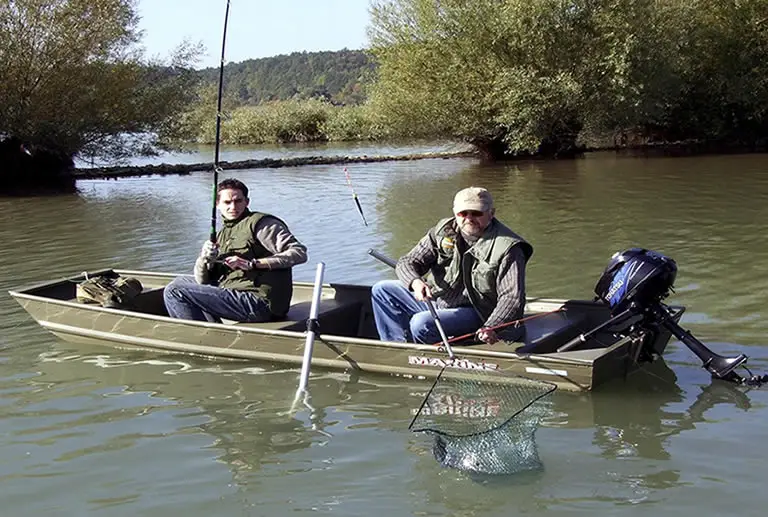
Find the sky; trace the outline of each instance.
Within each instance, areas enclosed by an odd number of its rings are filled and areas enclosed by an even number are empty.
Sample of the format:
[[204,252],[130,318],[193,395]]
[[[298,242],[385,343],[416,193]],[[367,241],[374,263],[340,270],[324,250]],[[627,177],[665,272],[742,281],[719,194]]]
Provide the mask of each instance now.
[[[230,0],[230,6],[224,62],[240,62],[245,60],[304,51],[359,49],[367,46],[366,28],[369,22],[368,0]],[[137,4],[140,19],[139,28],[145,33],[142,41],[148,56],[167,58],[172,50],[184,40],[203,43],[207,49],[195,68],[219,67],[226,0],[139,0]]]

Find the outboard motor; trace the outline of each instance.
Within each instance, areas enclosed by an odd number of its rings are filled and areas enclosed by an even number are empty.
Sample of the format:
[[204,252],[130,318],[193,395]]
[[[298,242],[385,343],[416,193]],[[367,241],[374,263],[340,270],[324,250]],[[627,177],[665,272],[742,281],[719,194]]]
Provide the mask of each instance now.
[[647,306],[666,298],[672,289],[677,274],[677,266],[674,260],[658,253],[640,248],[631,248],[614,255],[596,285],[595,292],[598,298],[610,306],[612,316],[634,304],[641,306]]
[[598,298],[610,306],[611,318],[594,329],[575,338],[557,350],[562,351],[576,347],[604,329],[625,325],[624,334],[636,333],[638,328],[649,330],[655,327],[664,327],[682,342],[703,362],[702,366],[710,372],[713,377],[740,383],[759,384],[766,381],[766,377],[750,376],[747,380],[733,371],[747,361],[747,356],[743,354],[733,357],[725,357],[717,354],[708,348],[689,332],[681,328],[672,312],[662,301],[672,292],[677,270],[677,266],[674,260],[656,252],[642,248],[631,248],[614,255],[596,285],[595,292]]

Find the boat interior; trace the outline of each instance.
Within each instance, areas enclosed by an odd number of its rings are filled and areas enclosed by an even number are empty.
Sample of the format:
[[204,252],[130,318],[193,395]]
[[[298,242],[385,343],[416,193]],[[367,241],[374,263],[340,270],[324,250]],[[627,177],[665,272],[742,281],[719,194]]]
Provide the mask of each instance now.
[[[574,300],[570,301],[529,298],[525,320],[522,324],[525,328],[524,337],[516,341],[508,341],[510,348],[505,351],[527,354],[555,354],[563,344],[594,328],[607,320],[611,314],[604,304],[588,301]],[[331,283],[323,286],[317,318],[321,334],[358,338],[378,339],[370,301],[370,286]],[[89,276],[103,275],[114,276],[120,274],[137,278],[142,284],[143,290],[132,302],[131,312],[163,316],[168,315],[163,302],[163,288],[174,276],[167,274],[107,270],[93,273]],[[226,324],[269,330],[302,332],[306,329],[311,307],[314,284],[298,282],[294,284],[292,306],[284,319],[261,323],[244,323],[225,320]],[[76,285],[86,277],[80,276],[30,287],[19,292],[51,299],[79,303],[76,296]],[[607,348],[621,338],[615,334],[615,329],[608,328],[579,346],[579,350]],[[482,347],[492,346],[478,343],[470,338],[455,344]],[[504,333],[500,330],[500,337],[504,340]]]

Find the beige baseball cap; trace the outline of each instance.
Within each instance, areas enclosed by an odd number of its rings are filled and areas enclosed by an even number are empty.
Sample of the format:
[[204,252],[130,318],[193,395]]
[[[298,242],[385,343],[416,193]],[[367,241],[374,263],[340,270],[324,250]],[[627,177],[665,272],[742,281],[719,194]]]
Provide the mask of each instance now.
[[468,187],[458,192],[455,196],[453,204],[453,210],[454,214],[467,210],[487,212],[493,209],[493,200],[491,194],[485,188],[477,187]]

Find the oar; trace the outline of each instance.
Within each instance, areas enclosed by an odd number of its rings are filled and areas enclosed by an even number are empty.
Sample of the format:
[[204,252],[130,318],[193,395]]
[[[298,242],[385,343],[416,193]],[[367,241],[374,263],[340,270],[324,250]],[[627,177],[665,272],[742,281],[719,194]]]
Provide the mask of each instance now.
[[214,174],[213,187],[213,203],[211,217],[211,222],[210,241],[216,244],[217,236],[216,228],[217,216],[217,190],[220,167],[219,163],[222,110],[223,82],[225,55],[225,49],[230,0],[227,0],[225,13],[221,52],[221,57],[219,73],[218,90],[216,123],[215,142],[215,150],[213,170]]
[[316,274],[309,317],[307,321],[307,333],[299,385],[292,406],[292,410],[302,396],[306,392],[310,371],[315,335],[318,330],[318,324],[317,319],[322,288],[325,264],[320,261],[317,266]]
[[389,257],[381,253],[376,250],[372,248],[368,250],[368,254],[372,256],[386,265],[394,269],[396,266],[396,261]]

